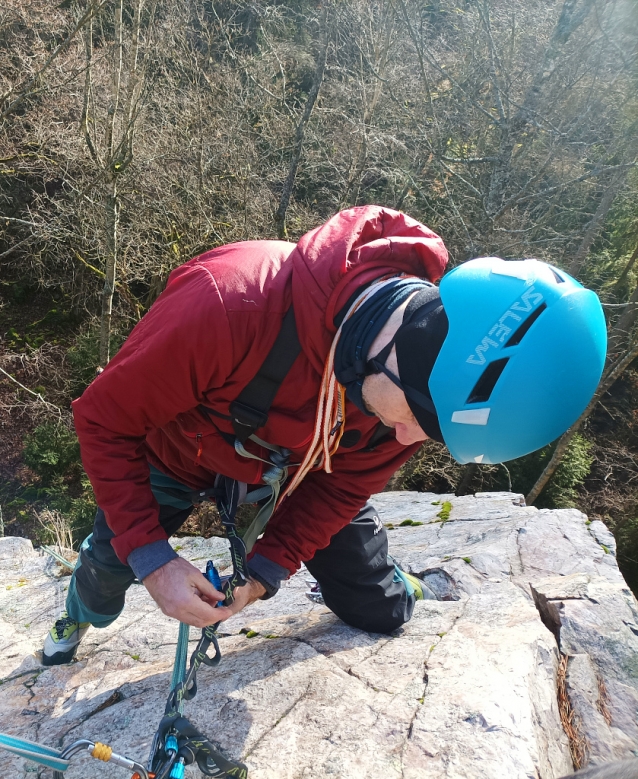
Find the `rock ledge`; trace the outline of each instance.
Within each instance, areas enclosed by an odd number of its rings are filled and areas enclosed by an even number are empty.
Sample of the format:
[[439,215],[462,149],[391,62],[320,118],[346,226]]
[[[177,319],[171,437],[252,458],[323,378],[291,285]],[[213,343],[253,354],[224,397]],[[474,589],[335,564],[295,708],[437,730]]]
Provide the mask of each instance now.
[[[601,522],[590,522],[576,510],[549,511],[526,508],[520,495],[490,492],[464,498],[405,492],[380,494],[372,499],[390,536],[390,552],[407,568],[425,578],[442,600],[417,603],[413,620],[393,637],[363,633],[345,626],[324,608],[305,599],[304,571],[292,578],[274,600],[257,604],[225,624],[220,668],[200,670],[198,695],[186,714],[230,755],[248,762],[250,779],[514,779],[553,779],[573,771],[570,745],[561,724],[557,695],[557,677],[561,655],[568,656],[565,684],[586,749],[585,765],[634,757],[638,738],[638,605],[617,568],[614,539]],[[160,613],[142,586],[132,587],[123,616],[110,629],[89,631],[73,665],[44,669],[37,658],[46,632],[63,606],[68,577],[60,577],[56,562],[22,538],[0,538],[0,655],[1,659],[0,716],[3,731],[58,748],[82,737],[109,742],[115,750],[145,762],[169,687],[178,625]],[[227,542],[194,538],[173,541],[183,556],[202,566],[209,557],[228,565]],[[123,769],[78,758],[64,776],[69,779],[91,776],[113,779],[127,775]],[[0,774],[9,777],[51,773],[0,751]],[[186,776],[201,776],[191,766]]]

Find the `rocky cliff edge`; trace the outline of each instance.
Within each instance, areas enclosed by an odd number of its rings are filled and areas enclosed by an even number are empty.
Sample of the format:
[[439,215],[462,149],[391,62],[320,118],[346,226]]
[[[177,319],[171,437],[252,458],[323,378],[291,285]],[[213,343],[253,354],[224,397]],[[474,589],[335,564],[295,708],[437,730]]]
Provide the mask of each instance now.
[[[390,553],[407,569],[423,577],[442,600],[417,602],[412,621],[393,636],[369,634],[347,627],[323,607],[305,599],[304,570],[289,580],[275,599],[258,603],[223,625],[221,666],[200,669],[198,698],[187,704],[186,715],[230,756],[246,761],[251,779],[554,779],[572,772],[574,762],[589,765],[635,756],[638,745],[638,605],[616,566],[614,539],[602,522],[591,522],[577,510],[539,510],[525,507],[521,496],[503,492],[463,497],[391,491],[372,498],[389,533]],[[117,751],[144,763],[169,690],[178,625],[160,613],[142,586],[132,586],[123,615],[109,629],[89,630],[72,665],[44,669],[38,659],[44,636],[63,606],[68,580],[55,561],[23,538],[0,538],[0,731],[60,748],[82,737],[107,742]],[[190,538],[173,541],[181,554],[202,568],[210,557],[223,567],[230,563],[225,540]],[[66,779],[127,777],[126,770],[79,756],[65,773]],[[0,750],[0,776],[50,778],[49,771]],[[191,628],[191,648],[200,632]],[[201,776],[191,765],[185,775]]]

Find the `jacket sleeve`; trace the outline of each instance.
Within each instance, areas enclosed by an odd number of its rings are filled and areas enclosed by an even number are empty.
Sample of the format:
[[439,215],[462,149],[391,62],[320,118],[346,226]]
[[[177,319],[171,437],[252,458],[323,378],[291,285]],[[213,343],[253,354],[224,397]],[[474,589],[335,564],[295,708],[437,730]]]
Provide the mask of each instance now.
[[115,534],[112,544],[119,559],[125,562],[133,549],[166,540],[166,534],[158,522],[158,506],[150,490],[149,471],[145,455],[145,438],[148,431],[166,424],[179,414],[196,406],[203,400],[203,392],[223,385],[232,367],[232,343],[225,311],[214,278],[205,268],[196,266],[169,283],[165,291],[135,328],[116,356],[73,405],[75,426],[79,438],[83,464],[93,487],[98,504],[104,510],[108,525]]
[[308,474],[297,490],[282,503],[271,519],[262,538],[255,544],[253,553],[267,559],[288,570],[291,575],[299,568],[301,562],[312,559],[316,551],[327,546],[332,536],[348,524],[365,504],[371,494],[381,491],[395,472],[420,447],[419,443],[406,447],[393,438],[381,444],[373,451],[344,452],[333,457],[333,471],[330,475],[322,471],[314,471]]

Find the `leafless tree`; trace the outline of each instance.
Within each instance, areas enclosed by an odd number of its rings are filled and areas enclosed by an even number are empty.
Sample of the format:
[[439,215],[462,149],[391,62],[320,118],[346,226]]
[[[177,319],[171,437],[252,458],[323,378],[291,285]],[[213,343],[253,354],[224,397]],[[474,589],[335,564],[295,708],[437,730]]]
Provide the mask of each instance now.
[[[144,0],[136,0],[131,9],[132,17],[127,25],[124,12],[124,0],[119,0],[114,7],[112,56],[102,59],[101,64],[110,66],[96,77],[94,27],[91,19],[85,35],[86,69],[81,125],[89,152],[99,172],[98,187],[103,190],[106,218],[107,252],[105,263],[100,335],[100,363],[107,364],[110,355],[112,308],[119,254],[119,230],[121,205],[118,188],[120,181],[134,159],[134,138],[142,106],[142,98],[145,91],[153,26],[157,3],[152,1],[146,10]],[[100,115],[101,99],[106,103],[106,114]],[[107,78],[110,84],[108,89],[104,82]]]
[[308,124],[323,81],[330,38],[330,23],[328,17],[331,6],[326,2],[323,9],[320,25],[320,41],[316,64],[311,87],[305,102],[304,109],[296,128],[292,156],[288,173],[283,185],[279,206],[275,214],[275,223],[278,236],[282,240],[287,237],[286,222],[286,216],[301,156],[306,128]]

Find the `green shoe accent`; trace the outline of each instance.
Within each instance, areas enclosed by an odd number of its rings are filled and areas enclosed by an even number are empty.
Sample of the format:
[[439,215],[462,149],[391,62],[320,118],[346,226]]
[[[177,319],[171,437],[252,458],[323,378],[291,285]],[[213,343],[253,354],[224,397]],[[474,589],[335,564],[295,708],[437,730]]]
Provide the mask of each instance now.
[[45,640],[42,662],[47,666],[67,663],[71,661],[83,636],[90,625],[88,622],[79,623],[72,619],[65,610],[55,623]]
[[408,580],[414,589],[414,593],[416,600],[420,600],[424,598],[423,594],[422,583],[417,577],[413,575],[408,573],[402,572],[404,578]]
[[424,582],[415,575],[407,573],[401,569],[395,561],[393,561],[395,568],[394,580],[398,582],[401,581],[405,586],[408,596],[414,595],[416,600],[438,600],[437,596]]

